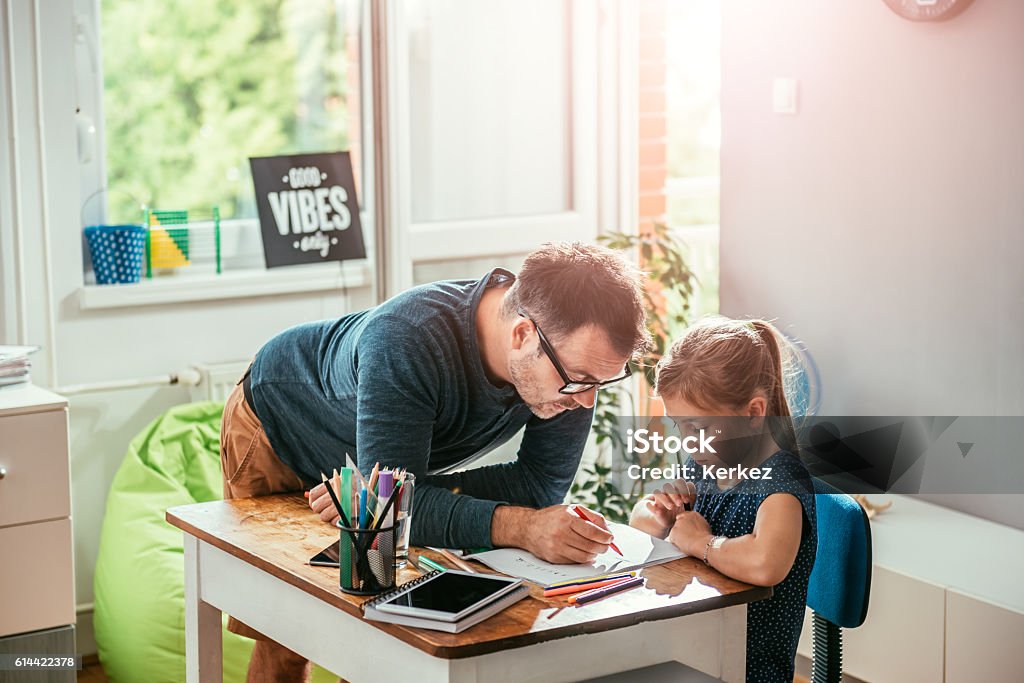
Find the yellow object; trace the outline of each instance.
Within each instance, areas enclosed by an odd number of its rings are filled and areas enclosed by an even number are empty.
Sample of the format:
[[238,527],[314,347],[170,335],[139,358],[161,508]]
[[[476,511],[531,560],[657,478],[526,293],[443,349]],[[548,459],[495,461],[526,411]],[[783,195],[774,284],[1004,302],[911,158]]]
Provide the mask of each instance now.
[[166,229],[150,227],[150,236],[151,264],[152,268],[175,268],[190,265],[190,261],[182,251],[178,244],[170,235]]

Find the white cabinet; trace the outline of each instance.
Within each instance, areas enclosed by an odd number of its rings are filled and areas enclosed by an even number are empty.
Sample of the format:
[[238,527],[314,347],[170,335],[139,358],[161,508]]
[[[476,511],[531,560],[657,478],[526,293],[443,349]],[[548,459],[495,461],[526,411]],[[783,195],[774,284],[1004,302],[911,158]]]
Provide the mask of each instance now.
[[[869,611],[865,623],[857,629],[844,630],[843,672],[869,683],[1008,681],[1019,680],[1024,667],[1024,558],[1024,532],[903,495],[872,496],[872,501],[893,500],[894,507],[872,519],[873,570]],[[812,629],[809,609],[797,651],[810,659],[812,652]]]
[[997,681],[1020,680],[1024,672],[1024,613],[978,599],[950,589],[946,594],[946,638],[945,661],[947,681]]
[[[0,553],[0,651],[17,651],[19,634],[69,626],[75,621],[70,494],[67,403],[64,398],[30,385],[0,390]],[[66,649],[51,654],[74,654],[73,628],[60,630],[67,642],[57,646]]]

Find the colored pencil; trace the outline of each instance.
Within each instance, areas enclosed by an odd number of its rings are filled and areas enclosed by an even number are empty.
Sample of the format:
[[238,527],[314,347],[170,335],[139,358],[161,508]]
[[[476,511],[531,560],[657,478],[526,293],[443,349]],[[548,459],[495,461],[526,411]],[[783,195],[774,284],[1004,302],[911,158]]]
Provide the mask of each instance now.
[[646,580],[642,577],[635,577],[635,578],[623,580],[610,585],[580,594],[572,595],[569,599],[569,604],[583,605],[603,598],[607,596],[639,586],[643,585]]
[[470,573],[478,573],[477,570],[457,556],[445,549],[441,548],[432,548],[439,553],[446,559],[460,569]]
[[561,595],[566,595],[583,592],[604,587],[634,578],[629,576],[624,577],[584,584],[567,586],[551,589],[545,589],[543,593],[544,597],[553,597]]
[[631,571],[629,572],[618,572],[596,576],[584,579],[572,580],[550,584],[545,586],[545,590],[549,590],[559,588],[580,585],[584,585],[607,580],[627,578],[631,578],[638,575],[638,571]]
[[[581,519],[589,522],[594,523],[594,520],[589,517],[579,506],[573,504],[572,509]],[[621,556],[624,556],[620,549],[616,545],[614,541],[609,544],[611,549],[613,550]]]
[[421,555],[417,560],[417,565],[426,572],[437,571],[447,571],[448,568]]

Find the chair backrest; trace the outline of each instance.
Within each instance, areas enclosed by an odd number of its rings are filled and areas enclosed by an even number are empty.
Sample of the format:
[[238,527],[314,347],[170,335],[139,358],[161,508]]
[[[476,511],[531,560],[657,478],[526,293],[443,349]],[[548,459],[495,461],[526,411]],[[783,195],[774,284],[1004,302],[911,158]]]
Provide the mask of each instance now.
[[872,561],[870,525],[865,511],[852,497],[815,478],[817,529],[817,547],[815,563],[809,581],[807,599],[807,606],[829,621],[844,628],[853,628],[861,625],[866,618],[869,601]]

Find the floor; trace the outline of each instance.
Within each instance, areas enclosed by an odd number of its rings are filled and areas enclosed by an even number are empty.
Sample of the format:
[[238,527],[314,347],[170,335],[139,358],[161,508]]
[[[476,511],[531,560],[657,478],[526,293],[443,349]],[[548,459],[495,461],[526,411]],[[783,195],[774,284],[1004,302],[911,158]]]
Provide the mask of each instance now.
[[108,680],[96,655],[88,655],[83,658],[83,668],[78,674],[77,679],[78,683],[107,683]]
[[[78,674],[77,681],[80,683],[107,683],[108,680],[95,654],[85,657],[83,661],[83,670]],[[809,683],[807,679],[797,675],[794,680],[794,683]],[[653,667],[647,671],[653,673]],[[641,679],[633,679],[638,681]]]

